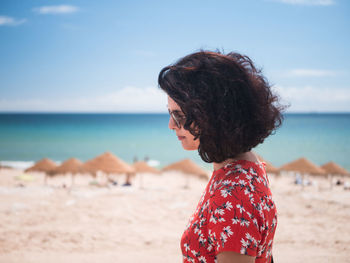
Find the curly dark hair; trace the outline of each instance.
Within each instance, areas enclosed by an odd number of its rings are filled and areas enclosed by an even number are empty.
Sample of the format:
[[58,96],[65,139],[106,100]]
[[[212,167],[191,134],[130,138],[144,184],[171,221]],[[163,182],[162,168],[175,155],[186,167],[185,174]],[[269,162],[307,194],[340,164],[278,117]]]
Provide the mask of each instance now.
[[239,154],[249,151],[260,143],[281,125],[283,118],[282,111],[284,107],[279,104],[278,96],[272,93],[270,85],[261,73],[261,70],[256,69],[249,57],[234,52],[226,54],[208,51],[200,51],[181,58],[176,63],[162,69],[159,74],[158,81],[159,87],[167,93],[180,107],[186,117],[184,128],[197,138],[199,138],[200,143],[198,151],[202,159],[206,162],[215,162],[219,163],[230,158],[234,158]]

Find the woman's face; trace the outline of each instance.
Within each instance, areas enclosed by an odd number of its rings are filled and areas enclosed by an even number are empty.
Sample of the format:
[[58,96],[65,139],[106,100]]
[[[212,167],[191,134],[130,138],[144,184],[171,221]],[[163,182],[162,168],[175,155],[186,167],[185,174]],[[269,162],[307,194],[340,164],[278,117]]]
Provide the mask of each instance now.
[[186,150],[197,150],[199,146],[199,139],[194,140],[194,136],[187,130],[184,129],[183,124],[185,122],[180,120],[184,120],[185,116],[178,105],[173,99],[168,96],[168,109],[170,113],[174,113],[175,116],[179,118],[181,125],[180,129],[177,125],[175,121],[172,116],[170,116],[168,125],[170,129],[175,131],[178,138],[181,142],[182,143],[182,147]]

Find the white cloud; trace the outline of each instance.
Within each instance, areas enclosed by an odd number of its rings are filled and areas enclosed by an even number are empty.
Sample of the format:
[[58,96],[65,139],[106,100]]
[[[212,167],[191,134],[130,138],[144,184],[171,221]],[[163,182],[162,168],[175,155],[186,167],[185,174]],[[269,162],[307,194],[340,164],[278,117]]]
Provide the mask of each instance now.
[[294,69],[286,72],[287,77],[288,76],[295,77],[318,77],[333,76],[337,75],[337,72],[335,71],[328,70],[310,69]]
[[[50,99],[20,99],[12,100],[0,99],[0,111],[21,112],[28,112],[32,111],[37,112],[136,112],[166,112],[166,94],[158,88],[154,87],[139,88],[133,87],[126,87],[112,93],[102,94],[99,96],[89,96],[69,97],[62,99],[48,98]],[[297,87],[287,86],[277,86],[276,90],[280,96],[283,104],[291,104],[287,111],[290,112],[350,112],[350,88],[319,88],[312,86]]]
[[334,0],[274,0],[274,1],[283,3],[288,4],[297,5],[301,5],[318,6],[328,6],[336,4]]
[[74,13],[78,11],[79,9],[78,7],[70,5],[59,5],[55,6],[44,6],[36,8],[33,10],[40,14],[63,14]]
[[350,112],[350,88],[319,88],[311,86],[295,87],[280,86],[275,88],[282,99],[282,103],[287,104],[291,104],[287,111],[292,112]]
[[158,88],[150,87],[142,88],[126,87],[113,93],[105,94],[98,96],[90,97],[84,96],[66,99],[57,99],[53,98],[45,100],[43,99],[22,99],[12,100],[0,99],[0,111],[5,111],[26,112],[30,111],[49,112],[166,112],[166,94]]
[[0,26],[7,26],[5,25],[12,26],[16,26],[22,24],[26,22],[26,19],[16,19],[11,17],[5,16],[0,16]]

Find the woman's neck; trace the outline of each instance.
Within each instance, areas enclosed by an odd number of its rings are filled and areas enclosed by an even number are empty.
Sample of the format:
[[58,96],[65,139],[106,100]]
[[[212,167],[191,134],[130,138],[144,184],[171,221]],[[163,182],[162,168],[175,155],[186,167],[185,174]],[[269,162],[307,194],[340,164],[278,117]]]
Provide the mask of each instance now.
[[254,153],[250,152],[246,152],[241,154],[240,154],[235,158],[231,158],[227,159],[224,161],[220,163],[215,163],[214,161],[213,165],[214,171],[218,170],[230,163],[231,163],[238,160],[245,160],[253,162],[257,162],[258,160]]

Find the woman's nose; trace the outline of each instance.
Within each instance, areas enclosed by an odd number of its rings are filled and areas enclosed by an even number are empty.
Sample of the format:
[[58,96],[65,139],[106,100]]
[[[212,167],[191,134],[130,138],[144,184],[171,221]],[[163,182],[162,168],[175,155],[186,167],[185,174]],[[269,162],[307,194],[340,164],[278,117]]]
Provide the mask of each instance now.
[[172,117],[170,115],[168,125],[169,129],[174,130],[177,128],[176,124]]

